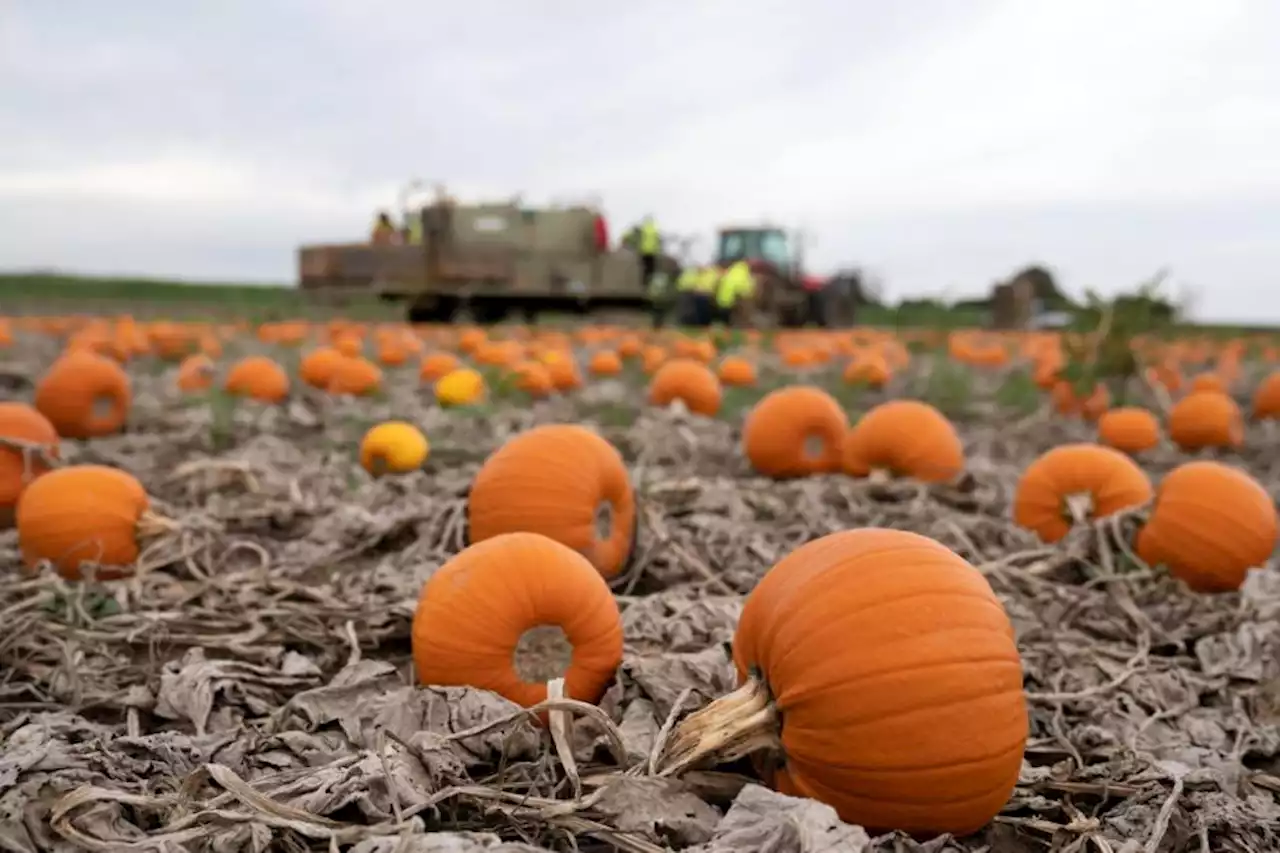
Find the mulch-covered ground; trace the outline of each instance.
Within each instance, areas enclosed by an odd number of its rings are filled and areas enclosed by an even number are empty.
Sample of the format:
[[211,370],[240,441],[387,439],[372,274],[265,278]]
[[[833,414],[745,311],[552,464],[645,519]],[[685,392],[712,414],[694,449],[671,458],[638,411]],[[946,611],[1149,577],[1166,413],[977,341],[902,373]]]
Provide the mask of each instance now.
[[[137,368],[132,424],[126,435],[63,447],[66,461],[110,463],[135,473],[181,530],[144,553],[138,577],[109,584],[77,584],[20,573],[16,532],[0,532],[0,850],[239,850],[470,851],[695,849],[701,851],[1280,851],[1280,574],[1256,571],[1241,594],[1194,596],[1166,576],[1133,567],[1124,520],[1076,532],[1060,547],[1045,547],[1009,521],[1011,494],[1023,466],[1063,441],[1092,439],[1090,427],[1041,413],[1011,413],[978,399],[958,422],[969,454],[969,477],[957,487],[877,486],[839,476],[778,483],[754,476],[738,452],[739,411],[714,421],[644,407],[643,393],[624,381],[595,382],[572,398],[469,412],[437,409],[409,371],[378,401],[335,401],[300,392],[279,408],[226,407],[182,399],[165,370]],[[783,555],[813,537],[857,526],[883,526],[922,532],[954,549],[986,574],[1017,629],[1033,726],[1020,785],[1002,814],[980,834],[960,840],[869,836],[818,803],[781,797],[753,783],[746,765],[662,779],[649,766],[675,718],[733,687],[727,652],[745,593]],[[641,531],[632,572],[617,585],[628,643],[624,664],[598,713],[575,710],[574,765],[568,772],[547,735],[508,702],[477,690],[413,686],[409,626],[422,582],[464,545],[466,487],[485,455],[509,436],[538,422],[594,422],[629,461],[641,504]],[[373,480],[356,465],[355,446],[367,426],[389,416],[415,421],[432,440],[432,456],[422,473]],[[52,342],[35,341],[0,354],[0,396],[27,399]],[[1274,491],[1280,484],[1274,453],[1257,443],[1234,460]],[[1164,448],[1142,463],[1154,479],[1186,457]]]

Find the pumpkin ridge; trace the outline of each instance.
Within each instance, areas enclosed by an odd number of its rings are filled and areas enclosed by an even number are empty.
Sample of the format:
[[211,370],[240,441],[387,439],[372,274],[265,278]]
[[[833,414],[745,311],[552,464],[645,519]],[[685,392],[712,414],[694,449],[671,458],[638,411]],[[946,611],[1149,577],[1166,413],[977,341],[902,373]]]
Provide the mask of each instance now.
[[[881,765],[862,765],[831,760],[823,760],[820,765],[825,768],[832,768],[876,775],[891,776],[897,774],[923,772],[978,765],[1006,758],[1015,750],[1019,751],[1024,748],[1020,740],[973,758],[941,760],[937,762],[918,765],[889,766]],[[803,766],[810,762],[790,760],[789,755],[784,767]],[[949,802],[932,797],[919,803],[921,804]],[[874,798],[872,794],[862,794],[856,788],[849,792],[861,797]],[[950,802],[965,802],[971,797],[966,795]],[[998,785],[980,795],[988,794],[1002,785]],[[895,796],[896,802],[908,802],[902,798]]]
[[[863,614],[868,611],[928,597],[962,598],[978,600],[989,606],[997,608],[1002,616],[1005,612],[998,600],[991,600],[991,593],[984,594],[978,591],[959,590],[943,588],[935,588],[915,591],[908,594],[877,600],[852,609],[841,611],[838,617],[842,620]],[[810,633],[794,635],[787,638],[791,644],[788,653],[808,641],[820,631],[828,629],[829,625],[819,625]],[[896,645],[896,641],[888,644],[875,646],[874,651],[879,653]],[[771,661],[772,666],[780,666],[787,658],[787,653],[784,653],[775,660]],[[898,642],[917,639],[913,636],[898,638]],[[958,628],[946,630],[961,630]]]
[[[823,725],[845,729],[850,729],[874,725],[889,719],[899,719],[908,718],[915,714],[930,712],[952,705],[962,705],[985,699],[1006,698],[1011,694],[1024,692],[1021,687],[1015,688],[1011,686],[997,692],[991,692],[984,683],[983,688],[986,692],[966,696],[958,695],[953,699],[923,702],[904,708],[895,708],[884,712],[856,718],[850,717],[825,717]],[[957,666],[982,666],[1015,663],[1006,659],[986,659],[974,661],[958,661]],[[793,716],[806,710],[793,706],[787,706],[779,702],[777,707],[784,718],[782,738],[786,742],[785,717],[789,714]],[[924,672],[936,667],[922,666],[902,670],[906,672]],[[808,697],[805,701],[810,702],[817,701],[817,697]],[[822,692],[830,694],[837,692],[829,689]]]
[[[985,656],[981,657],[935,661],[908,666],[898,666],[893,668],[858,674],[855,681],[846,682],[847,687],[878,678],[906,673],[919,673],[934,669],[952,666],[967,666],[997,664],[1021,665],[1016,661],[1007,657]],[[842,717],[832,720],[842,725],[860,725],[881,720],[880,716],[861,718]],[[794,712],[796,708],[786,700],[786,694],[772,694],[779,705],[779,711]],[[841,682],[835,682],[819,685],[806,685],[806,691],[823,692],[833,691]],[[885,716],[898,716],[911,713],[917,710],[932,710],[935,706],[930,705],[912,706],[911,710],[895,711]],[[876,653],[869,649],[867,653]]]
[[[939,805],[952,806],[984,800],[991,795],[1010,787],[1010,783],[1006,780],[1002,779],[986,788],[973,789],[953,798],[940,798],[927,795],[929,799],[913,799],[895,794],[891,797],[879,797],[870,793],[852,793],[853,798],[867,802],[912,806],[918,808]],[[810,791],[828,788],[830,786],[816,785],[809,782],[809,774],[792,774],[792,781],[800,788]],[[824,799],[807,792],[806,796],[817,799]]]

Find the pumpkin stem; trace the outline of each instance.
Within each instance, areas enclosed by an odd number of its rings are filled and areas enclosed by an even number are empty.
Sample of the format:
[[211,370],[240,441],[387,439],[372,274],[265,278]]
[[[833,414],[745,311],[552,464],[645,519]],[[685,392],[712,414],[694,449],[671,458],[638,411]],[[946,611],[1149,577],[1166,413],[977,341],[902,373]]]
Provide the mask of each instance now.
[[1065,508],[1073,524],[1078,525],[1087,524],[1092,516],[1093,508],[1093,499],[1091,494],[1086,492],[1067,495],[1064,500]]
[[740,687],[687,717],[677,728],[656,764],[658,776],[676,774],[707,759],[713,759],[718,763],[726,763],[761,750],[781,752],[778,714],[764,681],[752,676]]
[[179,522],[146,510],[141,515],[135,529],[137,538],[146,539],[158,537],[179,530],[181,526]]
[[881,485],[889,483],[892,478],[892,474],[888,469],[882,468],[872,468],[869,472],[867,480],[872,484]]

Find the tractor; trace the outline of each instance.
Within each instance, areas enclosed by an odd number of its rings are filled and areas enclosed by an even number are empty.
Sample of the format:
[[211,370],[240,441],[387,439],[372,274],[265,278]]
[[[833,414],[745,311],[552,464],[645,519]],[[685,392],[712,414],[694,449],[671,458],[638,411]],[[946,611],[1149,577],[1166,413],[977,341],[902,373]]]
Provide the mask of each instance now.
[[862,296],[860,281],[846,276],[827,278],[804,273],[800,237],[781,228],[769,225],[729,226],[719,228],[714,262],[722,268],[741,260],[747,260],[756,280],[755,314],[782,327],[801,327],[811,324],[824,327],[845,327],[853,325]]

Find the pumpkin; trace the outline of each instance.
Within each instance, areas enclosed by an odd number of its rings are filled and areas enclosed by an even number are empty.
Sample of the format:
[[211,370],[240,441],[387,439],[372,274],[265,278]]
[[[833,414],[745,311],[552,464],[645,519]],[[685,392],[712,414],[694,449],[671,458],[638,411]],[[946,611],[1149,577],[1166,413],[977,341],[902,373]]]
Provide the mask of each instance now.
[[755,405],[745,419],[742,435],[744,453],[755,470],[764,475],[777,478],[803,476],[840,470],[844,437],[849,430],[847,417],[837,401],[823,389],[809,386],[794,386],[771,391]]
[[0,402],[0,529],[13,525],[15,506],[22,491],[34,480],[49,470],[49,462],[58,458],[58,433],[52,424],[38,411],[23,402]]
[[754,365],[748,359],[736,356],[730,356],[722,360],[717,371],[717,377],[723,386],[738,387],[749,387],[755,385],[757,378],[757,373]]
[[690,358],[676,358],[662,364],[653,375],[648,392],[649,403],[666,408],[678,399],[691,412],[711,418],[718,413],[722,399],[722,388],[716,376],[706,364]]
[[1244,442],[1243,417],[1239,407],[1233,399],[1222,392],[1210,390],[1193,391],[1180,399],[1170,409],[1168,415],[1168,429],[1171,440],[1185,451],[1195,451],[1207,448],[1238,448]]
[[618,451],[597,433],[578,425],[552,425],[537,426],[508,440],[488,457],[472,482],[467,509],[470,541],[479,542],[508,532],[527,531],[542,534],[581,553],[608,579],[618,575],[629,559],[635,539],[636,511],[634,494],[627,469]]
[[1271,373],[1261,381],[1255,391],[1252,401],[1252,414],[1255,419],[1273,419],[1280,418],[1280,370]]
[[842,375],[843,380],[847,383],[875,388],[882,388],[891,379],[891,372],[886,359],[881,353],[861,353],[846,365]]
[[1156,417],[1148,410],[1136,407],[1122,407],[1107,411],[1098,420],[1098,437],[1100,443],[1129,454],[1142,453],[1158,446],[1160,439],[1160,428]]
[[1192,393],[1200,391],[1208,391],[1226,394],[1228,391],[1227,385],[1222,376],[1217,373],[1211,372],[1207,372],[1196,375],[1192,379],[1190,385]]
[[381,369],[373,362],[360,356],[343,358],[335,367],[327,387],[328,393],[336,395],[365,396],[378,392],[381,388],[383,376]]
[[110,435],[121,430],[128,416],[132,400],[131,386],[128,375],[117,362],[86,350],[68,351],[52,363],[35,386],[34,406],[64,438],[85,439]]
[[1239,469],[1212,461],[1193,461],[1175,468],[1161,482],[1146,524],[1140,529],[1135,543],[1137,555],[1149,565],[1163,565],[1195,591],[1216,592],[1237,590],[1243,583],[1250,568],[1264,564],[1277,547],[1277,510],[1264,486]]
[[858,477],[898,476],[926,482],[951,482],[963,472],[965,463],[963,446],[952,424],[942,413],[929,404],[913,400],[892,400],[872,407],[846,435],[842,452],[842,467],[846,474]]
[[299,375],[303,382],[312,387],[321,390],[327,389],[339,364],[349,358],[335,348],[326,346],[317,348],[304,355],[299,364]]
[[555,352],[548,353],[544,363],[553,386],[556,391],[567,392],[580,388],[583,384],[582,377],[576,362],[571,356],[567,356],[562,353]]
[[82,578],[82,563],[99,563],[98,579],[108,580],[128,576],[140,552],[140,542],[174,528],[172,523],[149,512],[149,498],[143,486],[131,475],[118,469],[96,465],[75,465],[51,471],[36,479],[22,492],[16,508],[15,519],[23,561],[28,568],[34,568],[43,560],[49,560],[63,577],[73,580]]
[[362,467],[376,477],[387,473],[403,473],[419,469],[424,463],[429,453],[429,443],[421,431],[411,424],[401,421],[390,421],[376,425],[367,432],[361,441],[359,455]]
[[441,352],[427,354],[421,359],[419,369],[419,377],[424,382],[434,382],[462,366],[459,359],[451,353]]
[[449,373],[436,382],[434,391],[438,403],[442,406],[460,406],[477,404],[484,400],[486,389],[485,381],[477,371],[467,368],[460,368]]
[[229,394],[250,399],[264,403],[281,403],[289,394],[289,379],[283,368],[275,361],[265,356],[248,356],[232,365],[224,380],[224,390]]
[[675,773],[711,757],[732,759],[753,751],[767,781],[782,793],[813,798],[833,806],[844,821],[879,830],[964,836],[982,827],[1003,807],[1018,780],[1028,731],[1022,669],[1011,623],[984,577],[955,553],[927,537],[905,531],[865,528],[831,534],[801,546],[770,569],[747,597],[732,646],[740,688],[682,721],[659,762],[663,774]]
[[1013,518],[1016,524],[1035,533],[1046,543],[1056,542],[1065,537],[1077,519],[1099,518],[1146,503],[1152,498],[1153,490],[1148,477],[1129,457],[1117,450],[1099,445],[1083,443],[1059,446],[1038,457],[1025,469],[1016,489],[1013,504]]
[[[586,559],[562,544],[535,533],[513,532],[473,544],[444,564],[423,586],[412,624],[412,650],[418,678],[421,684],[470,686],[491,691],[527,708],[548,698],[547,679],[563,676],[566,697],[593,703],[599,701],[622,659],[623,639],[619,609],[606,583]],[[547,627],[557,628],[559,637],[547,638]],[[571,655],[564,654],[563,645],[571,646]],[[530,643],[541,645],[540,649],[527,648]]]
[[544,365],[535,361],[525,361],[517,364],[512,369],[515,376],[515,385],[517,389],[535,398],[545,398],[555,389],[548,368]]
[[198,393],[206,391],[213,386],[215,368],[212,359],[203,354],[197,354],[186,357],[177,368],[176,383],[179,390],[185,393]]
[[621,358],[617,352],[608,350],[602,350],[594,354],[590,360],[588,368],[593,375],[600,376],[616,376],[622,372],[623,366]]

